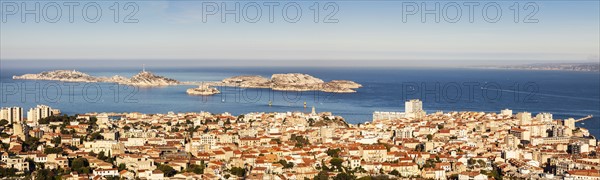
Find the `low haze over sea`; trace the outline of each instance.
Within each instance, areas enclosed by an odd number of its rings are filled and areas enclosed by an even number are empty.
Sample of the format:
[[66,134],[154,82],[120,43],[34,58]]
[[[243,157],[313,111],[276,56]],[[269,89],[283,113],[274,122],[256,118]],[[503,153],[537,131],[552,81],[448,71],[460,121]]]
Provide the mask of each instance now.
[[[354,67],[332,68],[288,67],[207,67],[169,68],[147,67],[147,71],[182,81],[219,81],[228,77],[240,75],[258,75],[269,77],[274,73],[306,73],[327,81],[337,79],[354,81],[363,85],[356,93],[338,94],[319,92],[287,92],[264,89],[249,89],[230,87],[217,87],[223,93],[211,96],[189,96],[185,90],[194,86],[188,85],[152,88],[135,88],[108,83],[71,83],[52,81],[12,80],[12,76],[54,70],[58,68],[8,68],[4,66],[0,72],[2,85],[2,106],[20,106],[27,109],[38,104],[45,104],[69,114],[92,112],[132,112],[155,113],[205,111],[216,113],[229,112],[235,115],[251,112],[274,112],[297,111],[310,112],[313,105],[318,112],[327,111],[343,117],[350,123],[359,123],[371,121],[373,111],[404,111],[404,101],[408,99],[421,99],[425,110],[429,113],[440,111],[476,111],[497,112],[505,108],[512,109],[514,113],[527,110],[535,115],[539,112],[551,112],[556,120],[571,117],[577,119],[592,114],[593,118],[577,124],[588,129],[597,138],[600,134],[600,74],[595,72],[539,71],[450,68],[362,68]],[[94,76],[107,76],[120,75],[129,77],[139,72],[141,68],[116,68],[100,67],[96,68],[85,67],[76,69]]]

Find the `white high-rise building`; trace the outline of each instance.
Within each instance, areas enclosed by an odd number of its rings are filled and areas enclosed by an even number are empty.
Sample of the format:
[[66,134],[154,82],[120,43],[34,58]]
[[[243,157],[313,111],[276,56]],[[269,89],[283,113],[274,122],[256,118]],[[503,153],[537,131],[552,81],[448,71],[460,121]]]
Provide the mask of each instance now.
[[531,123],[532,117],[530,112],[521,112],[516,114],[516,117],[519,121],[521,126],[522,125],[530,125]]
[[551,113],[543,112],[545,113],[540,113],[536,115],[536,120],[537,120],[544,123],[545,122],[552,122],[553,118],[553,115]]
[[572,130],[575,129],[575,119],[573,118],[567,118],[569,119],[565,119],[563,122],[563,125],[568,128]]
[[413,100],[406,101],[405,104],[405,112],[408,113],[414,113],[420,111],[422,111],[422,101],[421,101],[417,99],[411,99]]
[[8,112],[11,112],[7,109],[9,108],[3,108],[1,109],[0,110],[0,120],[3,119],[5,119],[9,121],[9,122],[13,122],[10,120],[8,119],[10,119],[10,115],[12,115]]
[[422,101],[421,101],[417,99],[413,99],[405,102],[405,117],[410,118],[423,118],[426,114],[426,113],[422,108]]
[[8,121],[12,124],[13,123],[17,123],[17,124],[22,122],[23,114],[22,108],[20,107],[6,107],[8,108],[4,108],[0,109],[0,119],[4,119]]
[[501,115],[509,117],[512,117],[513,113],[513,111],[509,109],[503,109],[505,110],[501,110]]
[[27,120],[32,122],[37,125],[40,119],[48,117],[52,115],[52,108],[46,105],[38,105],[38,106],[34,108],[30,108],[28,112],[27,113]]

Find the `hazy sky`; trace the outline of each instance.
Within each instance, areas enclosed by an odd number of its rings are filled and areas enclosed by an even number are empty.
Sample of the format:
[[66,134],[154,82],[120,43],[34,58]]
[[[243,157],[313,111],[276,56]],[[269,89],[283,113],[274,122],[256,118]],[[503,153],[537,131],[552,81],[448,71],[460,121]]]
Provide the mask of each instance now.
[[[461,60],[478,61],[563,61],[567,62],[584,61],[597,61],[600,47],[599,1],[536,1],[532,4],[522,1],[469,1],[473,8],[473,22],[469,22],[469,7],[462,2],[454,4],[449,1],[366,1],[359,0],[337,1],[329,4],[325,1],[280,1],[278,6],[273,5],[275,1],[136,1],[131,7],[119,0],[119,23],[113,22],[114,12],[111,7],[115,1],[89,1],[80,1],[79,6],[74,6],[74,23],[69,23],[69,7],[59,3],[62,15],[57,23],[50,23],[57,12],[54,4],[47,4],[51,1],[39,1],[42,12],[39,23],[34,22],[34,15],[26,15],[25,23],[21,22],[21,12],[13,13],[15,5],[22,11],[24,4],[2,1],[2,22],[0,28],[0,59],[5,60],[42,59],[54,60],[59,59],[93,60],[118,59],[141,60],[219,60],[223,59],[250,60],[385,60],[395,62],[437,60],[430,62]],[[88,23],[81,14],[85,11],[92,20],[95,15],[94,6],[90,6],[83,12],[83,6],[90,2],[98,4],[103,14],[97,23]],[[425,14],[426,22],[421,21],[421,12],[412,11],[417,6],[417,10],[432,9],[439,3],[441,13],[440,22],[435,22],[433,14]],[[222,8],[233,9],[236,2],[240,4],[240,22],[235,22],[233,14],[225,14],[226,22],[221,22]],[[132,19],[137,19],[139,23],[123,23],[123,19],[135,8],[139,10]],[[314,23],[315,11],[311,9],[315,2],[319,3],[319,23]],[[288,21],[295,21],[296,7],[302,8],[301,16],[295,24]],[[327,20],[334,23],[323,23],[324,19],[336,9],[337,13]],[[26,8],[33,8],[35,1],[24,1]],[[269,22],[269,7],[273,7],[273,23]],[[495,5],[501,8],[501,15],[496,18]],[[261,17],[256,17],[258,5],[262,9]],[[518,8],[518,22],[514,22],[515,13]],[[288,16],[287,22],[283,17],[285,11]],[[488,7],[485,14],[483,6]],[[454,18],[459,13],[460,19]],[[461,11],[457,12],[457,4]]]

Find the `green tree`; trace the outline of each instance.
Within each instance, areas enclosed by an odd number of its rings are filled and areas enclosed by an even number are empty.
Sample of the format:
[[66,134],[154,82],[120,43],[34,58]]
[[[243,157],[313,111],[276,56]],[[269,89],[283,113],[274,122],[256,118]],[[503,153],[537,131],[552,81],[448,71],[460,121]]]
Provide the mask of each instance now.
[[341,170],[342,166],[343,160],[339,158],[332,158],[330,161],[330,163],[331,165],[339,170]]
[[36,176],[35,175],[35,180],[54,180],[54,177],[58,175],[55,171],[47,169],[40,169],[39,171],[38,169]]
[[247,171],[243,168],[237,167],[232,167],[230,171],[231,173],[231,174],[235,175],[239,177],[244,177],[246,172]]
[[95,117],[90,117],[90,121],[89,121],[91,125],[97,125],[97,117],[93,116]]
[[4,126],[8,124],[9,122],[5,119],[1,119],[0,122],[0,126]]
[[10,146],[9,144],[4,143],[0,141],[0,148],[3,150],[7,151]]
[[44,149],[44,154],[59,154],[63,152],[63,148],[59,147],[49,147]]
[[79,150],[79,148],[75,147],[77,146],[67,145],[67,148],[73,151]]
[[6,168],[0,167],[0,178],[8,177],[12,177],[16,176],[16,172],[18,172],[18,170],[14,168]]
[[102,151],[97,154],[97,158],[101,160],[105,160],[107,158],[104,151]]
[[59,146],[61,142],[61,138],[62,137],[58,136],[56,137],[51,140],[51,142],[55,144],[55,146]]
[[126,165],[124,163],[120,163],[118,166],[118,170],[121,171],[126,169]]
[[74,159],[71,164],[71,168],[75,171],[79,172],[80,173],[89,173],[89,163],[87,159],[80,157],[75,159]]
[[303,136],[296,136],[295,134],[291,134],[291,139],[289,140],[294,141],[296,142],[295,146],[298,147],[305,147],[303,146],[308,145],[310,144],[308,139]]
[[6,133],[2,132],[0,132],[0,137],[5,138],[6,138],[10,137],[10,135]]
[[157,169],[161,170],[164,174],[165,176],[170,177],[175,176],[173,175],[177,174],[177,171],[175,170],[170,166],[161,164],[157,164]]
[[91,134],[90,133],[89,139],[92,140],[103,140],[104,138],[101,134],[100,132],[95,132]]
[[395,169],[390,172],[391,175],[400,176],[400,173]]
[[470,158],[469,160],[468,158],[467,164],[470,166],[475,165],[476,161],[474,159]]
[[197,174],[203,174],[204,172],[204,168],[205,166],[203,162],[202,161],[201,165],[191,164],[187,170],[187,172],[191,172]]
[[329,149],[325,152],[329,155],[327,156],[333,157],[337,157],[335,158],[339,157],[339,154],[341,150],[338,148],[334,149]]
[[55,125],[50,125],[50,127],[52,130],[52,132],[56,132],[54,131],[59,127]]
[[317,180],[327,180],[329,179],[328,172],[323,170],[324,171],[321,171],[312,179]]
[[42,143],[40,143],[38,138],[32,137],[27,137],[25,141],[23,142],[22,146],[24,151],[28,151],[37,149],[37,147]]
[[279,160],[278,163],[279,163],[283,166],[285,167],[283,167],[284,169],[288,168],[292,168],[294,167],[294,163],[292,162],[288,162],[282,159],[283,160]]
[[356,179],[356,177],[352,175],[345,173],[339,173],[332,179],[337,180],[352,180]]
[[477,163],[482,167],[486,165],[486,162],[480,159],[476,161],[478,162]]

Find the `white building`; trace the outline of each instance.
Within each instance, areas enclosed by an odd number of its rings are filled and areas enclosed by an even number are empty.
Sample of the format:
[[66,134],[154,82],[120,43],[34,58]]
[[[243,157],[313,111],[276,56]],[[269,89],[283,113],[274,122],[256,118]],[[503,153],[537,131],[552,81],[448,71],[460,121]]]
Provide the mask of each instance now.
[[570,118],[566,119],[562,122],[564,123],[563,125],[568,128],[572,130],[575,129],[575,119],[573,118]]
[[23,114],[22,108],[18,107],[6,107],[8,108],[4,108],[0,109],[0,120],[3,119],[7,120],[10,124],[15,123],[20,123],[22,122]]
[[151,156],[147,155],[140,155],[124,154],[126,155],[118,156],[116,159],[117,164],[125,164],[127,168],[127,169],[135,171],[144,170],[146,170],[151,171],[156,169],[156,166],[154,166],[154,160],[149,157]]
[[118,169],[114,168],[110,169],[97,169],[93,170],[93,174],[96,176],[101,176],[118,177],[119,175],[119,173]]
[[401,112],[384,112],[376,111],[374,112],[373,113],[373,120],[389,120],[400,119],[405,117],[405,114]]
[[543,123],[548,122],[552,122],[553,118],[553,115],[551,113],[543,112],[545,113],[540,113],[536,115],[536,120],[537,120]]
[[509,117],[512,117],[513,113],[513,111],[509,109],[503,109],[505,110],[501,110],[501,115]]
[[17,169],[17,170],[22,172],[23,171],[27,171],[29,168],[29,162],[25,160],[25,159],[21,157],[15,156],[16,157],[11,157],[7,158],[6,162],[6,166],[9,168],[13,168]]
[[396,136],[396,138],[403,139],[409,138],[413,138],[413,136],[414,128],[410,126],[405,126],[405,127],[398,129],[395,130]]
[[17,136],[21,138],[21,140],[25,140],[26,136],[24,135],[27,134],[28,128],[28,127],[29,126],[18,123],[20,124],[13,124],[13,135]]
[[52,115],[52,108],[46,105],[39,105],[34,108],[30,108],[28,112],[27,113],[27,120],[31,122],[35,125],[38,125],[40,119],[48,117]]
[[518,119],[520,124],[518,125],[530,125],[531,123],[532,117],[530,112],[521,112],[516,114],[516,118]]
[[426,113],[422,108],[422,101],[421,101],[417,99],[411,99],[413,100],[406,101],[405,104],[405,117],[410,118],[423,118],[426,114]]
[[119,143],[115,140],[97,140],[89,142],[89,141],[84,142],[84,151],[87,152],[93,152],[97,154],[101,152],[103,152],[107,155],[109,154],[113,155],[122,153],[122,152],[124,148],[123,144]]

